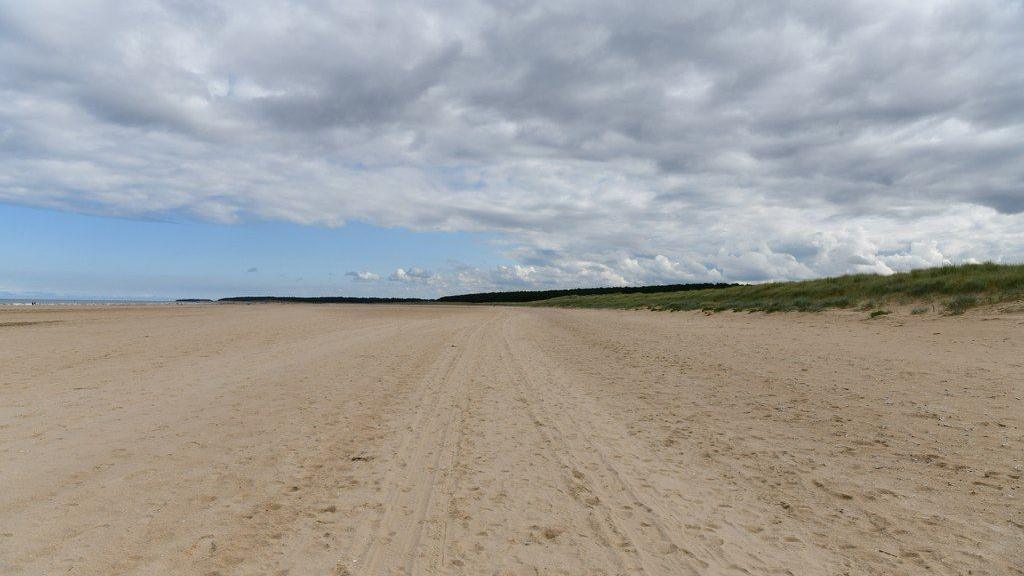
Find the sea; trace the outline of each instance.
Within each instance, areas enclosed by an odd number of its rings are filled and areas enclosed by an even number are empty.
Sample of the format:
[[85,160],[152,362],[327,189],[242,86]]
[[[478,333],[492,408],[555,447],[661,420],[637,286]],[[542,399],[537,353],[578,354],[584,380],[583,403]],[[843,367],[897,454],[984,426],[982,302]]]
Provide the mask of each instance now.
[[108,300],[86,299],[82,300],[70,299],[14,299],[0,298],[0,306],[119,306],[160,305],[173,303],[173,301],[141,300]]

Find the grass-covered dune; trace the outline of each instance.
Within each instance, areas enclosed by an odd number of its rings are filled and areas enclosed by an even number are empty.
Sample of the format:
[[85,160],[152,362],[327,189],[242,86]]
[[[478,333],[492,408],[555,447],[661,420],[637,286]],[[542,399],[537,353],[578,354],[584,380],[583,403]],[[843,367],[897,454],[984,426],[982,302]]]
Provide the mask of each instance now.
[[[1003,265],[986,263],[938,267],[888,275],[860,274],[804,281],[744,285],[712,290],[701,290],[682,292],[615,294],[559,297],[529,304],[536,306],[669,310],[752,311],[818,311],[831,308],[859,308],[883,314],[885,305],[904,304],[937,304],[947,313],[958,314],[976,305],[1024,299],[1024,265]],[[926,307],[918,307],[914,311],[925,311]]]

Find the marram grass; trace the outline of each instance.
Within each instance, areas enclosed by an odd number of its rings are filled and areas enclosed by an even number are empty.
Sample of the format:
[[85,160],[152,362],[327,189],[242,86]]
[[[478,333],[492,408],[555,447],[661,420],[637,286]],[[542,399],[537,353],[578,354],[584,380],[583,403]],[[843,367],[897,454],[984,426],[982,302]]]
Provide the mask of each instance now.
[[812,280],[739,286],[721,289],[641,294],[610,294],[586,296],[568,296],[535,302],[528,305],[589,308],[651,309],[656,310],[755,311],[771,312],[792,311],[816,311],[835,308],[875,309],[884,304],[938,303],[949,314],[959,314],[977,305],[1019,300],[1024,300],[1024,265],[1006,265],[987,263],[936,267],[889,275],[859,274]]

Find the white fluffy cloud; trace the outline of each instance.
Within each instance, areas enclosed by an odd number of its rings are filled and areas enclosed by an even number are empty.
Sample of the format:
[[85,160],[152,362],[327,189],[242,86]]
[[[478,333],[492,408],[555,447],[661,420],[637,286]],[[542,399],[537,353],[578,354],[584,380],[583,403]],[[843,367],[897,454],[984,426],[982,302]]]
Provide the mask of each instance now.
[[355,282],[375,282],[381,280],[381,275],[367,271],[348,271],[345,275]]
[[513,265],[487,270],[360,272],[351,279],[462,288],[774,279],[863,271],[885,272],[936,263],[1024,257],[1024,6],[1011,0],[739,4],[705,1],[646,3],[641,7],[615,2],[379,2],[256,1],[24,2],[0,0],[0,201],[130,217],[183,216],[228,223],[249,219],[271,219],[334,227],[355,220],[416,230],[485,231],[500,234]]
[[388,281],[397,282],[419,284],[429,284],[435,281],[434,274],[429,271],[416,267],[408,269],[398,268],[388,276]]

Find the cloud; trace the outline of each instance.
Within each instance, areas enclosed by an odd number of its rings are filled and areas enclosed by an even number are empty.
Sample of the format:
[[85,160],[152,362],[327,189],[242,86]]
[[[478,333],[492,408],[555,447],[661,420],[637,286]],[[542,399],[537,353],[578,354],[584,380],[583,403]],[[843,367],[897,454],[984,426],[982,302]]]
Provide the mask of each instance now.
[[[461,273],[464,284],[535,286],[797,278],[860,271],[886,272],[929,263],[1024,259],[1024,4],[1001,0],[740,4],[704,1],[649,3],[642,11],[618,2],[357,2],[344,11],[313,1],[78,3],[0,2],[0,202],[121,216],[184,216],[226,223],[249,219],[271,219],[338,227],[352,220],[415,230],[491,232],[501,237],[510,266]],[[438,288],[444,275],[423,276],[401,269],[387,277],[395,282]]]
[[388,276],[388,280],[394,282],[413,283],[424,284],[431,283],[435,279],[433,274],[429,271],[414,267],[407,270],[402,268],[396,269],[393,273]]
[[345,273],[345,276],[350,277],[353,282],[376,282],[380,280],[381,276],[375,273],[367,271],[350,271]]

